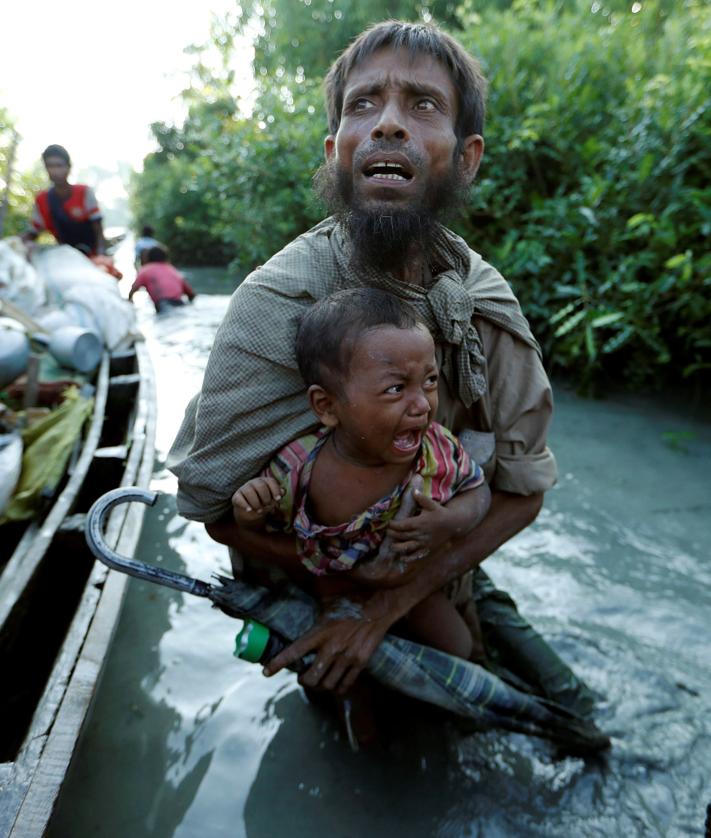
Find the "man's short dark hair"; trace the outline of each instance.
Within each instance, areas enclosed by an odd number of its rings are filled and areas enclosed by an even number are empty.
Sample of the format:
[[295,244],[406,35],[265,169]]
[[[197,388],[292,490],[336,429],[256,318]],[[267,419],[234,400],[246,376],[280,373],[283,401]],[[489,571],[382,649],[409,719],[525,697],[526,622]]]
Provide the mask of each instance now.
[[424,325],[414,308],[390,293],[375,288],[355,288],[336,292],[317,301],[300,319],[297,332],[295,353],[299,369],[307,387],[316,384],[331,392],[342,392],[344,381],[348,374],[351,361],[357,341],[364,332],[382,326],[391,326],[402,329],[411,329]]
[[63,146],[56,144],[51,144],[42,152],[42,159],[45,164],[48,158],[52,157],[61,158],[69,167],[71,163],[69,154]]
[[379,49],[387,47],[394,50],[403,49],[413,57],[424,54],[437,60],[448,70],[458,96],[458,107],[455,133],[459,141],[472,134],[483,135],[485,115],[486,83],[478,62],[455,39],[432,24],[412,23],[394,20],[389,20],[377,24],[366,30],[353,41],[332,65],[325,79],[325,86],[329,132],[335,135],[340,125],[345,85],[352,70]]
[[149,225],[143,225],[141,233],[142,237],[153,237],[155,232],[154,228]]

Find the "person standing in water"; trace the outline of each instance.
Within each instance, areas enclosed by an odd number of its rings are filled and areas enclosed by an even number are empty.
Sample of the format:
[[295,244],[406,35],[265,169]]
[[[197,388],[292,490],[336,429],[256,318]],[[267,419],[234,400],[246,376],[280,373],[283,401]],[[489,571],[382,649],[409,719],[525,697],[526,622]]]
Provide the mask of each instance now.
[[149,249],[143,256],[143,266],[138,273],[129,294],[128,300],[132,301],[134,294],[141,288],[145,288],[152,300],[158,313],[184,305],[186,296],[191,303],[196,295],[194,291],[181,273],[169,262],[167,250],[163,246],[157,245]]
[[37,195],[32,216],[32,229],[23,236],[25,241],[34,240],[40,232],[46,230],[54,236],[58,243],[70,245],[90,256],[105,254],[106,248],[102,224],[102,215],[93,188],[83,184],[69,184],[68,179],[71,167],[71,160],[66,148],[53,143],[47,147],[41,155],[52,186]]

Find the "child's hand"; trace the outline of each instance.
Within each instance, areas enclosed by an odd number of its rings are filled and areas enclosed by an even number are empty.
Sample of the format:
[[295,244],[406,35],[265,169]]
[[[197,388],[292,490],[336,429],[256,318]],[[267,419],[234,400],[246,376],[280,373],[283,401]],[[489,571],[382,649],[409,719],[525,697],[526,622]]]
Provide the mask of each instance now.
[[388,527],[387,534],[391,541],[391,551],[402,561],[414,561],[425,557],[462,533],[459,529],[459,518],[445,506],[426,495],[419,489],[415,489],[412,496],[420,510],[419,514],[399,521],[394,519]]
[[250,480],[237,490],[231,499],[235,521],[243,526],[263,522],[269,512],[275,509],[283,496],[283,492],[277,480],[272,477],[258,477]]

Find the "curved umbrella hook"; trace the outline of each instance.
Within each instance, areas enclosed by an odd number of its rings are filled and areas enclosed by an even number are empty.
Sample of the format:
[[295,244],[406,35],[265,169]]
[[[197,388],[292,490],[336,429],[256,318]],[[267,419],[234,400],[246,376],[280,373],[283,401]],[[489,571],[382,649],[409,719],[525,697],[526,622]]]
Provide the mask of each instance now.
[[113,550],[104,539],[103,531],[106,519],[110,511],[119,504],[131,502],[140,502],[153,507],[158,497],[158,493],[137,487],[126,487],[111,490],[95,501],[88,513],[85,529],[85,535],[88,546],[95,557],[111,568],[135,577],[201,597],[210,597],[214,586],[207,583],[176,572],[153,566],[140,561],[123,556]]

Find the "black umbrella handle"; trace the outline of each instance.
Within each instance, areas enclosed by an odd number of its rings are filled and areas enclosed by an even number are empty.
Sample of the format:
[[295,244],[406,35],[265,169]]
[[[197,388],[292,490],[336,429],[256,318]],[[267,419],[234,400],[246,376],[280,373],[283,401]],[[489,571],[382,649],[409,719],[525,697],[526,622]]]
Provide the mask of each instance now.
[[153,507],[159,493],[136,487],[126,487],[111,490],[95,501],[88,513],[85,529],[85,535],[87,543],[94,556],[108,566],[113,569],[141,579],[201,597],[209,597],[214,587],[207,583],[182,574],[151,565],[120,555],[108,546],[104,539],[103,531],[108,513],[118,504],[132,502],[140,502]]

